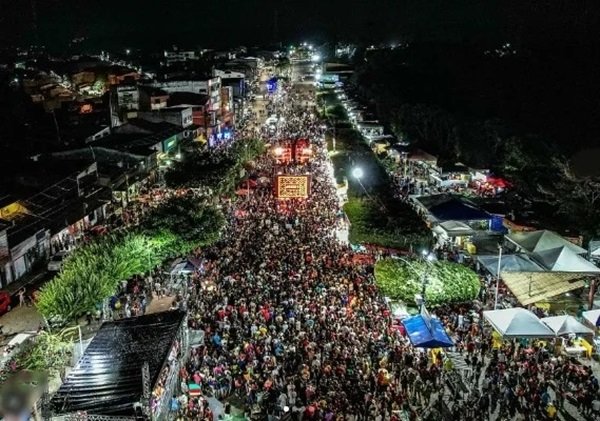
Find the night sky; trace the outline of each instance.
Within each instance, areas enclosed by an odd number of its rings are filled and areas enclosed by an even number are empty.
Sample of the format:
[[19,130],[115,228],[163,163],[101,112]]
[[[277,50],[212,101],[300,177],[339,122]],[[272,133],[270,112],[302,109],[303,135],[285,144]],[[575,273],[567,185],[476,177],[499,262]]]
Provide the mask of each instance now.
[[174,43],[193,46],[221,46],[272,42],[275,38],[284,42],[304,39],[325,40],[349,39],[368,42],[400,40],[404,39],[440,42],[473,42],[492,43],[508,39],[525,43],[554,42],[569,43],[596,42],[600,23],[600,2],[593,0],[570,1],[564,0],[489,0],[485,1],[463,0],[226,0],[210,1],[186,0],[0,0],[0,41],[4,44],[25,43],[34,40],[33,9],[37,15],[38,38],[46,45],[59,47],[73,37],[82,36],[88,38],[90,47],[132,46],[137,47],[166,46]]

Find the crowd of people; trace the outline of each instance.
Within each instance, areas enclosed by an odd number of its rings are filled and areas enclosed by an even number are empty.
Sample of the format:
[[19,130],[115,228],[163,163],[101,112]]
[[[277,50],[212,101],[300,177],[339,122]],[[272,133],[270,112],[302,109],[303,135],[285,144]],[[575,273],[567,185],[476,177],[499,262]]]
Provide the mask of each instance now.
[[[225,406],[219,417],[231,417],[231,404],[244,411],[246,419],[319,420],[391,420],[444,419],[466,420],[509,419],[553,419],[568,396],[590,418],[599,383],[590,370],[569,360],[553,357],[546,346],[505,342],[498,345],[481,317],[482,306],[445,306],[436,310],[456,344],[456,350],[469,368],[461,378],[450,359],[438,353],[415,350],[376,288],[371,260],[356,259],[351,247],[340,242],[335,232],[340,216],[340,206],[322,142],[322,130],[315,119],[296,106],[291,93],[288,101],[277,109],[287,123],[276,132],[279,137],[301,136],[311,138],[314,157],[307,165],[279,167],[269,153],[254,162],[256,174],[274,174],[281,172],[311,174],[311,193],[308,199],[280,201],[275,198],[270,185],[257,185],[253,192],[232,204],[223,202],[230,222],[221,242],[195,256],[203,261],[202,273],[187,279],[188,288],[174,298],[172,308],[187,308],[190,330],[202,332],[203,340],[194,346],[185,365],[179,370],[180,386],[170,405],[173,419],[213,420],[212,400],[222,401]],[[490,288],[484,290],[481,302],[485,304]]]

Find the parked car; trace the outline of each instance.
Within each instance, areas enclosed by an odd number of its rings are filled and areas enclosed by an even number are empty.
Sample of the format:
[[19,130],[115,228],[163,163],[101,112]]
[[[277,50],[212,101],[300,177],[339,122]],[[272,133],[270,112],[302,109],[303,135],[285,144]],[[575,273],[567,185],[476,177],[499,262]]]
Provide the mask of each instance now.
[[12,306],[12,298],[10,294],[6,291],[0,291],[0,316],[6,313],[11,310]]
[[49,263],[48,261],[47,270],[52,272],[56,272],[60,271],[63,265],[65,260],[69,253],[68,251],[60,251],[51,257]]

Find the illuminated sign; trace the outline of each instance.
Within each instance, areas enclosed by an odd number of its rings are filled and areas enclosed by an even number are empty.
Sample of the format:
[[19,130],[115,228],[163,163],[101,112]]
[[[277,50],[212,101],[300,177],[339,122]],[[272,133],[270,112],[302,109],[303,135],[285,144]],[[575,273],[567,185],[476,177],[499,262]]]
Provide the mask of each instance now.
[[174,136],[164,141],[163,146],[163,150],[164,152],[168,152],[176,146],[177,142],[177,136]]
[[310,193],[310,176],[308,175],[293,176],[289,175],[277,175],[275,182],[275,194],[277,198],[282,199],[303,198],[307,198]]

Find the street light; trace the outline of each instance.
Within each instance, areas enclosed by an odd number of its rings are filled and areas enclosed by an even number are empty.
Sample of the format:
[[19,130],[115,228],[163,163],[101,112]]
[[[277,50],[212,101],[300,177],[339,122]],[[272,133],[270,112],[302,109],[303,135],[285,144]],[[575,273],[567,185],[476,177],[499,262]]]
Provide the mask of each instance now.
[[426,301],[425,297],[426,295],[426,289],[428,282],[428,276],[432,268],[431,262],[435,259],[435,256],[426,249],[423,249],[422,253],[424,260],[427,265],[427,269],[423,272],[422,281],[421,299],[421,303],[419,311],[422,311]]
[[502,255],[502,244],[498,244],[499,255],[498,256],[498,262],[496,276],[495,301],[494,299],[494,310],[498,309],[497,308],[498,302],[498,298],[499,284],[501,267]]
[[360,181],[364,174],[363,171],[360,167],[357,167],[353,169],[352,173],[353,177]]

